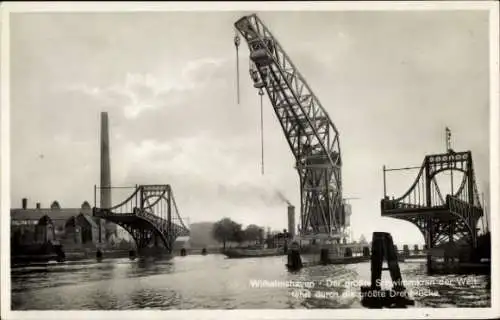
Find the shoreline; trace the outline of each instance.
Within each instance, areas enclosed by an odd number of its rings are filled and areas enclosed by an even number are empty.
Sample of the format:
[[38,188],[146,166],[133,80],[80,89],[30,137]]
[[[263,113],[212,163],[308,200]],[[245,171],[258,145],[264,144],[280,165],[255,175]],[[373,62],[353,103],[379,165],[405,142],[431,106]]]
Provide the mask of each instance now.
[[[106,250],[101,250],[102,254],[102,259],[97,259],[96,254],[97,250],[93,251],[89,250],[82,250],[65,252],[65,259],[61,261],[56,253],[44,254],[16,255],[11,255],[11,268],[31,266],[52,264],[50,263],[58,264],[62,264],[65,262],[74,262],[88,260],[102,261],[107,259],[130,258],[130,251],[135,251],[135,258],[138,258],[136,251],[133,249],[110,249]],[[203,248],[197,249],[186,249],[186,255],[203,255],[202,252]],[[206,249],[207,254],[221,254],[220,249]],[[176,249],[171,255],[172,257],[181,256],[181,249]]]

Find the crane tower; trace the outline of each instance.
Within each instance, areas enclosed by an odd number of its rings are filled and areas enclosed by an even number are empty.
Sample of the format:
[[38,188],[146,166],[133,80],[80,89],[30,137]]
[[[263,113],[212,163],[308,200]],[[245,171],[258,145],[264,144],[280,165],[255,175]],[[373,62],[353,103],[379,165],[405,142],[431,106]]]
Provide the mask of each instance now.
[[320,102],[281,46],[257,15],[244,16],[235,23],[236,35],[234,40],[237,51],[240,43],[240,34],[247,43],[250,53],[250,75],[261,96],[266,92],[294,156],[296,163],[295,167],[299,173],[301,200],[300,235],[305,237],[334,239],[338,241],[344,236],[344,229],[346,225],[346,213],[342,196],[342,185],[341,168],[342,164],[338,131]]

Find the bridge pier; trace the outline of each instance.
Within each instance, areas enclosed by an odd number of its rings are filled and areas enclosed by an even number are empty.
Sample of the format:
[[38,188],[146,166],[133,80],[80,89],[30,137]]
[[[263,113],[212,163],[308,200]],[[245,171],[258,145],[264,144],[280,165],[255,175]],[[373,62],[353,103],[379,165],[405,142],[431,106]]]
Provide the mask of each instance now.
[[129,257],[132,261],[133,260],[136,258],[136,251],[132,250],[129,250]]
[[429,216],[426,220],[426,244],[427,254],[426,252],[427,263],[426,265],[427,273],[432,273],[432,254],[431,250],[433,246],[432,245],[432,236],[433,238],[432,231],[432,221],[430,217]]

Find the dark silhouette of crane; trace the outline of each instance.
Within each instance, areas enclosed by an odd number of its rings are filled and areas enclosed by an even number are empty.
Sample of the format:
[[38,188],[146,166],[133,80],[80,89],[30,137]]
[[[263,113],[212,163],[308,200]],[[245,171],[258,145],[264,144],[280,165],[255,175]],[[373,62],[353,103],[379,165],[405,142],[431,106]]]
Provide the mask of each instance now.
[[330,239],[340,240],[343,236],[346,219],[342,195],[341,158],[339,135],[338,131],[320,102],[277,40],[259,18],[254,14],[240,18],[235,24],[237,32],[234,41],[237,51],[240,44],[240,35],[245,39],[250,52],[250,75],[261,97],[266,93],[272,105],[295,159],[300,181],[301,203],[301,236],[325,234]]

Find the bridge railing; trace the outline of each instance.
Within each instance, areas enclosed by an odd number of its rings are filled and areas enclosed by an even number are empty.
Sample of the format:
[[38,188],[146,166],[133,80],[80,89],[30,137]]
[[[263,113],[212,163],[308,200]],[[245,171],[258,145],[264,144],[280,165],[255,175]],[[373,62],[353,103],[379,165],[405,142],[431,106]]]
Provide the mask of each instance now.
[[[105,209],[106,209],[106,212],[112,212],[117,215],[121,214],[125,215],[129,214],[134,213],[136,208],[140,207],[139,190],[138,186],[132,187],[102,187],[94,186],[94,207],[103,214]],[[133,190],[132,194],[128,195],[123,201],[109,208],[103,208],[99,208],[97,204],[97,197],[98,191],[101,191],[103,189],[108,189],[111,196],[111,191],[129,190]]]
[[470,214],[470,218],[477,219],[483,216],[483,209],[474,205],[464,201],[458,198],[448,195],[446,198],[446,202],[449,209],[453,212],[463,217],[468,217]]
[[381,209],[384,211],[394,210],[411,209],[424,209],[427,207],[424,205],[402,202],[397,199],[393,200],[389,199],[382,199],[381,202]]
[[[127,196],[126,199],[110,208],[100,208],[94,207],[94,215],[104,217],[111,215],[117,216],[124,215],[134,215],[143,217],[151,222],[163,232],[178,234],[189,234],[189,230],[185,225],[181,217],[170,185],[137,185],[134,187],[112,187],[109,189],[134,189],[131,195]],[[95,198],[97,198],[97,187],[95,187]]]
[[[422,164],[421,166],[400,168],[396,168],[388,169],[383,165],[384,193],[384,197],[382,201],[382,208],[386,208],[386,210],[396,209],[415,208],[423,208],[427,204],[426,197],[424,178],[424,167]],[[419,170],[415,180],[412,184],[404,194],[396,198],[389,199],[387,194],[386,177],[386,173],[392,171],[406,171],[415,170],[415,169]]]

